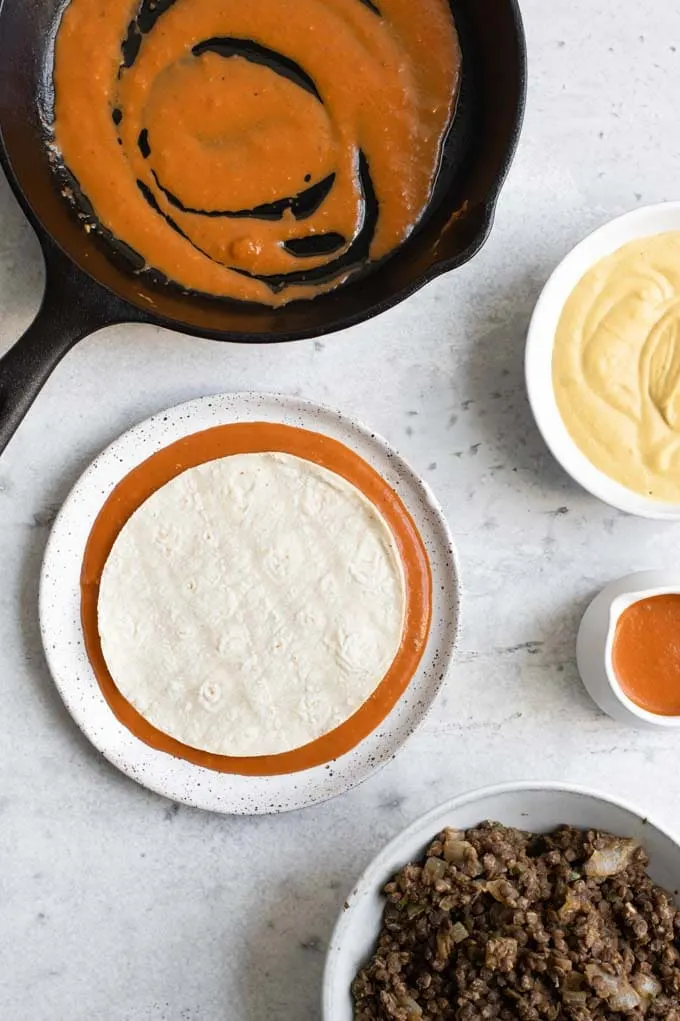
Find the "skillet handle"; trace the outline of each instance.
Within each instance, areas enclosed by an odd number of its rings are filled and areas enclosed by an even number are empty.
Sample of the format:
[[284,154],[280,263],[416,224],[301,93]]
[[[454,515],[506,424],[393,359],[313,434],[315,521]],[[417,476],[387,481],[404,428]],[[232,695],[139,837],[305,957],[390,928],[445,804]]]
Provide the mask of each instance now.
[[21,337],[0,360],[0,455],[4,450],[50,375],[62,358],[76,342],[100,328],[125,319],[125,315],[116,315],[112,307],[111,296],[63,256],[54,254],[48,249],[44,249],[46,268],[46,285],[41,305],[35,320]]

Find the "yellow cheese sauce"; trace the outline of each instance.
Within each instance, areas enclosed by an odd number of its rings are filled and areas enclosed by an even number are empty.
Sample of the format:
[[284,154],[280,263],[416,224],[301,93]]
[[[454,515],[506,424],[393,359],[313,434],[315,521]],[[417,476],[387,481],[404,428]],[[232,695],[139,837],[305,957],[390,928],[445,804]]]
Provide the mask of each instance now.
[[384,257],[407,238],[427,207],[439,169],[442,143],[453,114],[461,67],[459,43],[448,0],[178,0],[70,0],[57,33],[54,60],[54,144],[101,227],[129,247],[144,267],[189,290],[276,306],[335,288],[363,267]]
[[680,231],[635,240],[598,263],[584,276],[567,300],[556,334],[552,367],[554,391],[559,411],[569,433],[583,454],[602,472],[638,494],[661,501],[680,503]]

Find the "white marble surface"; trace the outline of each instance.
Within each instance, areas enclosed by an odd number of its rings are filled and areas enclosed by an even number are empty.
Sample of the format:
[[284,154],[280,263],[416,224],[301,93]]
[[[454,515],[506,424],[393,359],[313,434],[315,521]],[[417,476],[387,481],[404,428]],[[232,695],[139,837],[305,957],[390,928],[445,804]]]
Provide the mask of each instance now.
[[[522,347],[528,316],[545,276],[567,248],[592,226],[639,203],[678,198],[680,51],[680,8],[657,0],[555,0],[524,0],[532,74],[524,138],[488,246],[469,267],[435,283],[400,308],[345,335],[287,347],[252,349],[188,339],[148,328],[113,328],[80,344],[60,367],[0,463],[0,961],[0,1018],[20,1021],[317,1021],[324,946],[351,882],[385,840],[420,812],[465,788],[506,779],[537,777],[582,781],[631,798],[667,825],[675,823],[680,787],[676,737],[628,731],[600,716],[578,682],[574,662],[575,631],[581,612],[596,589],[621,573],[673,563],[680,526],[626,518],[579,491],[551,461],[532,424],[522,385]],[[97,451],[126,427],[166,405],[215,390],[275,388],[333,404],[358,415],[397,444],[436,489],[456,534],[464,572],[464,624],[459,655],[445,691],[428,723],[394,762],[360,789],[337,801],[293,816],[252,820],[221,818],[174,806],[114,772],[79,736],[56,696],[43,660],[36,618],[38,573],[49,524],[72,483]],[[6,188],[0,181],[0,351],[18,335],[38,306],[42,273],[38,248]]]

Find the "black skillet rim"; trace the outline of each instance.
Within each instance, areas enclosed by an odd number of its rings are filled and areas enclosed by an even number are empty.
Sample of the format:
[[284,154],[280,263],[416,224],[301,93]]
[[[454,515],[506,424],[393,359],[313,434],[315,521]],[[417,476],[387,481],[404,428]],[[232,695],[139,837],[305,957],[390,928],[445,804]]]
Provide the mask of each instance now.
[[[368,321],[397,306],[437,278],[469,262],[481,249],[487,241],[493,226],[497,204],[517,151],[526,111],[528,72],[527,42],[519,0],[506,0],[512,18],[517,49],[518,91],[514,120],[503,161],[483,206],[483,215],[474,239],[466,249],[449,259],[437,260],[401,289],[358,312],[336,318],[323,325],[274,335],[267,332],[228,331],[197,327],[190,323],[147,310],[122,296],[78,264],[64,249],[57,238],[47,231],[30,204],[13,170],[0,127],[0,164],[16,199],[39,239],[49,277],[50,267],[60,264],[80,273],[88,285],[97,289],[112,307],[111,323],[144,323],[199,337],[228,342],[274,344],[311,339],[342,331]],[[6,1],[0,0],[0,14]]]

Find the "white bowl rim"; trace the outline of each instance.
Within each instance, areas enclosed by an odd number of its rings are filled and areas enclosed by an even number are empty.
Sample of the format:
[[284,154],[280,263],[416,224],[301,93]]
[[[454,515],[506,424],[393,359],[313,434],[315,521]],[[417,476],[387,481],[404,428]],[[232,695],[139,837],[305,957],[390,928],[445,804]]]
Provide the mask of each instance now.
[[577,795],[607,803],[639,819],[676,845],[680,852],[680,830],[677,835],[659,824],[628,801],[596,790],[587,786],[556,781],[540,781],[529,780],[509,782],[482,787],[447,800],[417,818],[393,838],[378,852],[358,879],[349,895],[332,932],[324,969],[322,992],[322,1021],[332,1021],[330,1010],[336,962],[349,924],[353,902],[366,891],[373,892],[382,875],[385,861],[390,859],[395,852],[413,836],[432,824],[432,840],[437,833],[437,821],[443,813],[453,812],[475,802],[504,794],[539,791],[550,791]]
[[525,353],[525,380],[528,398],[537,427],[554,458],[574,481],[597,498],[615,508],[637,516],[660,520],[680,520],[680,504],[649,499],[616,482],[594,465],[575,443],[563,422],[555,400],[551,372],[546,373],[544,369],[546,334],[550,334],[550,360],[551,367],[555,332],[565,304],[574,287],[595,264],[630,241],[673,231],[680,231],[680,201],[671,201],[640,207],[609,220],[590,233],[567,253],[551,274],[535,306],[528,329]]

